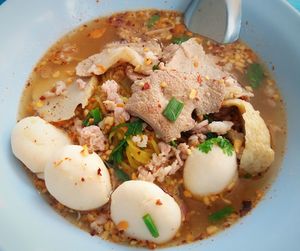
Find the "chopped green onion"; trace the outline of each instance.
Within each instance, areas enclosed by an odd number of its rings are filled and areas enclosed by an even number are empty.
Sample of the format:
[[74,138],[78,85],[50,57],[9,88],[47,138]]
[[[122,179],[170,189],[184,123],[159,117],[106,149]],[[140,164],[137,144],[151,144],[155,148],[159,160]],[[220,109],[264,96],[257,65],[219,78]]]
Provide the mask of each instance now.
[[149,231],[154,238],[155,238],[159,237],[159,233],[155,224],[151,216],[149,215],[151,214],[147,214],[143,216],[143,220]]
[[153,71],[158,70],[159,70],[159,65],[157,64],[155,65],[153,65],[152,69]]
[[160,18],[161,17],[157,14],[153,15],[152,15],[149,19],[147,23],[147,27],[150,28],[152,28],[155,24]]
[[258,88],[261,83],[264,77],[264,73],[263,69],[261,65],[256,63],[250,64],[247,70],[246,76],[248,81],[252,88]]
[[198,148],[201,151],[205,153],[207,153],[212,150],[213,145],[217,145],[223,150],[224,154],[229,155],[227,156],[232,156],[234,149],[232,145],[229,140],[226,139],[221,136],[220,136],[216,138],[212,138],[208,139],[199,145]]
[[173,37],[171,41],[171,42],[175,44],[179,44],[179,45],[186,41],[190,39],[192,37],[185,35],[184,35],[180,37]]
[[89,121],[92,117],[93,119],[93,125],[98,125],[99,122],[102,121],[103,118],[101,110],[98,108],[94,108],[96,109],[91,110],[86,117],[82,123],[82,125],[86,127],[86,126],[90,126],[91,125]]
[[174,98],[172,98],[169,102],[165,109],[164,108],[163,114],[167,119],[173,122],[178,118],[184,106],[184,104],[176,99]]
[[224,219],[230,215],[234,212],[234,208],[231,206],[227,206],[209,215],[209,217],[208,217],[210,222],[215,223],[220,221]]
[[119,142],[119,143],[112,151],[110,155],[109,160],[113,162],[114,165],[116,165],[122,162],[124,157],[123,153],[127,146],[127,142],[126,139],[124,139]]

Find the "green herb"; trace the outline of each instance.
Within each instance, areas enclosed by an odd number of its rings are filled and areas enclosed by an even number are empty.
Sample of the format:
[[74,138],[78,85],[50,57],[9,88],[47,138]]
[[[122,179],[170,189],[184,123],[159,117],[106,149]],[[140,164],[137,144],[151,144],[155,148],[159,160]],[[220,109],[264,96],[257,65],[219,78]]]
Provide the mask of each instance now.
[[86,127],[86,126],[90,126],[90,122],[89,122],[92,117],[93,119],[93,125],[98,125],[99,122],[102,121],[103,118],[101,110],[98,108],[94,108],[96,109],[91,110],[86,117],[82,123],[82,125]]
[[112,161],[113,164],[116,165],[122,162],[124,157],[123,152],[126,148],[127,147],[127,143],[126,139],[122,139],[117,146],[113,149],[111,154],[110,155],[109,160]]
[[223,151],[225,155],[231,156],[233,153],[234,149],[230,141],[220,136],[216,138],[211,138],[200,144],[198,147],[199,150],[205,153],[207,153],[212,150],[213,145],[218,145]]
[[209,132],[207,133],[206,134],[207,139],[215,138],[219,136],[217,134],[212,132]]
[[169,102],[165,109],[164,108],[163,114],[167,119],[173,122],[176,121],[176,120],[180,114],[184,106],[185,105],[181,102],[174,98],[172,98]]
[[175,140],[173,140],[169,142],[170,145],[174,147],[177,147],[178,144],[177,143]]
[[105,165],[109,168],[115,169],[114,170],[115,174],[118,179],[123,182],[126,181],[130,180],[130,178],[128,174],[121,169],[117,167],[113,164],[111,162],[105,161],[104,160]]
[[264,77],[264,73],[263,69],[261,65],[256,63],[250,64],[247,70],[246,76],[248,81],[252,88],[258,88],[261,83]]
[[115,147],[110,155],[109,160],[113,162],[114,165],[116,165],[122,162],[124,158],[124,157],[123,153],[127,146],[128,145],[126,140],[127,140],[128,137],[136,135],[141,134],[143,130],[143,127],[142,120],[138,119],[134,121],[129,123],[123,123],[116,126],[112,128],[109,137],[114,134],[113,133],[113,132],[122,127],[127,127],[127,131],[126,131],[124,139],[122,139],[116,147]]
[[207,119],[209,123],[213,122],[213,119],[211,115],[210,114],[206,114],[203,116],[206,121]]
[[128,128],[125,134],[126,137],[131,136],[137,135],[142,133],[143,129],[143,125],[141,120],[139,119],[136,120],[130,123],[128,123],[127,128]]
[[149,231],[154,238],[155,238],[159,237],[159,233],[157,228],[151,216],[149,215],[151,214],[147,214],[143,216],[143,220]]
[[153,65],[152,69],[153,71],[158,70],[159,70],[159,65],[157,64],[155,65]]
[[215,212],[209,215],[209,217],[208,217],[210,222],[215,223],[220,221],[224,219],[230,215],[234,212],[234,208],[231,206],[227,206],[223,208],[222,209]]
[[130,178],[128,174],[121,169],[116,167],[114,169],[116,176],[120,181],[124,182],[130,180]]
[[157,14],[153,15],[152,15],[149,19],[147,23],[147,27],[150,28],[152,28],[155,24],[160,18],[161,17]]
[[136,134],[141,134],[143,130],[143,127],[142,120],[138,119],[134,121],[129,123],[123,123],[113,127],[111,131],[112,132],[113,132],[122,127],[127,127],[127,130],[125,134],[126,137],[131,136],[138,135]]
[[185,35],[180,36],[182,37],[173,37],[171,41],[171,42],[175,44],[179,44],[179,45],[186,41],[190,39],[192,37]]

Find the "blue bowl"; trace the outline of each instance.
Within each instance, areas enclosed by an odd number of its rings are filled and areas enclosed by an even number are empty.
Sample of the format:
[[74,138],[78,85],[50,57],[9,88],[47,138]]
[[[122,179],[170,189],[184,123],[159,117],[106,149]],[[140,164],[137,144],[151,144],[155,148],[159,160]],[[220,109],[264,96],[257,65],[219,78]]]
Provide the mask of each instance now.
[[[24,171],[13,156],[10,149],[10,132],[15,123],[18,109],[18,105],[22,90],[33,67],[51,44],[64,34],[85,21],[118,11],[151,8],[169,9],[183,11],[189,5],[189,0],[157,0],[145,1],[121,0],[82,1],[78,0],[26,1],[16,1],[10,0],[1,5],[0,14],[0,157],[0,251],[20,250],[25,251],[41,250],[45,251],[66,250],[130,250],[135,248],[126,247],[103,241],[73,226],[54,211],[43,199],[34,187]],[[209,239],[178,247],[177,250],[241,250],[245,251],[260,250],[300,250],[300,196],[300,146],[300,114],[299,110],[300,104],[300,16],[285,0],[244,0],[241,38],[257,51],[264,61],[275,66],[274,74],[284,98],[288,115],[288,145],[280,173],[262,202],[251,213],[229,229]]]

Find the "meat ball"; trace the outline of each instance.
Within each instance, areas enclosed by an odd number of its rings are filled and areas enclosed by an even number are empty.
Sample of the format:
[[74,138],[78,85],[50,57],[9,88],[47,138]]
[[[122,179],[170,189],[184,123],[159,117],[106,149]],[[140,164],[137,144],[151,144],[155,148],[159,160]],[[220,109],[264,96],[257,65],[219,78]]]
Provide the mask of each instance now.
[[46,186],[51,195],[62,204],[72,209],[79,210],[91,210],[102,206],[108,202],[112,190],[109,172],[100,157],[95,153],[90,154],[84,147],[77,145],[69,145],[64,147],[52,157],[45,169],[45,180]]
[[[181,224],[181,211],[179,206],[173,198],[162,190],[159,186],[147,181],[132,180],[122,183],[113,193],[111,199],[111,217],[115,224],[117,225],[123,222],[127,227],[124,231],[126,235],[132,238],[151,241],[157,243],[163,243],[168,241],[174,237]],[[144,215],[150,215],[158,231],[158,236],[154,237],[148,229],[143,219]]]
[[232,183],[236,179],[237,175],[237,163],[236,156],[235,152],[230,156],[224,153],[222,149],[218,146],[214,145],[211,150],[207,154],[197,149],[194,149],[187,159],[184,168],[184,173],[183,175],[185,188],[189,190],[194,196],[199,197],[217,194],[221,192]]
[[15,156],[21,161],[25,164],[25,166],[35,173],[42,173],[44,170],[46,164],[51,157],[54,152],[64,146],[71,143],[69,137],[62,131],[47,122],[41,118],[37,116],[30,116],[32,117],[27,117],[19,121],[15,126],[12,132],[11,137],[11,144],[12,150]]

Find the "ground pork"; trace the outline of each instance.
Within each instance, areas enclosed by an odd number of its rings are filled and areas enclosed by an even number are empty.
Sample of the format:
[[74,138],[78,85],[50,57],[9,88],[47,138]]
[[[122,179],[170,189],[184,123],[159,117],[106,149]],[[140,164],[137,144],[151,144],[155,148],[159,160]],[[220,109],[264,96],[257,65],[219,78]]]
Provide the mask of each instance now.
[[92,125],[87,127],[81,128],[77,128],[78,138],[80,145],[87,145],[90,152],[98,151],[103,151],[107,150],[107,142],[108,142],[107,138],[103,133],[99,127],[97,126]]
[[188,139],[189,146],[193,147],[197,147],[200,143],[202,143],[206,140],[207,136],[205,134],[201,133],[198,133],[191,135]]
[[184,164],[187,157],[191,152],[188,145],[184,143],[179,144],[176,148],[169,145],[161,141],[158,145],[160,149],[161,153],[159,154],[154,153],[150,162],[147,164],[138,168],[138,179],[153,182],[156,180],[160,182],[163,182],[166,176],[175,174]]
[[104,228],[104,224],[108,221],[109,217],[108,215],[104,214],[100,214],[90,225],[91,229],[95,231],[97,234],[101,234],[103,232]]
[[208,131],[207,125],[208,127],[209,122],[208,120],[204,120],[196,124],[195,125],[192,129],[191,131],[194,133],[203,133]]
[[108,111],[113,112],[114,116],[114,123],[119,124],[129,120],[130,116],[128,112],[124,109],[124,102],[122,98],[119,94],[118,91],[119,91],[119,87],[118,83],[113,80],[107,80],[101,87],[104,92],[105,92],[107,96],[107,100],[103,101],[103,102],[105,106]]
[[133,142],[136,143],[137,146],[141,148],[145,148],[147,147],[148,137],[147,135],[135,135],[137,136],[133,136],[132,139]]

